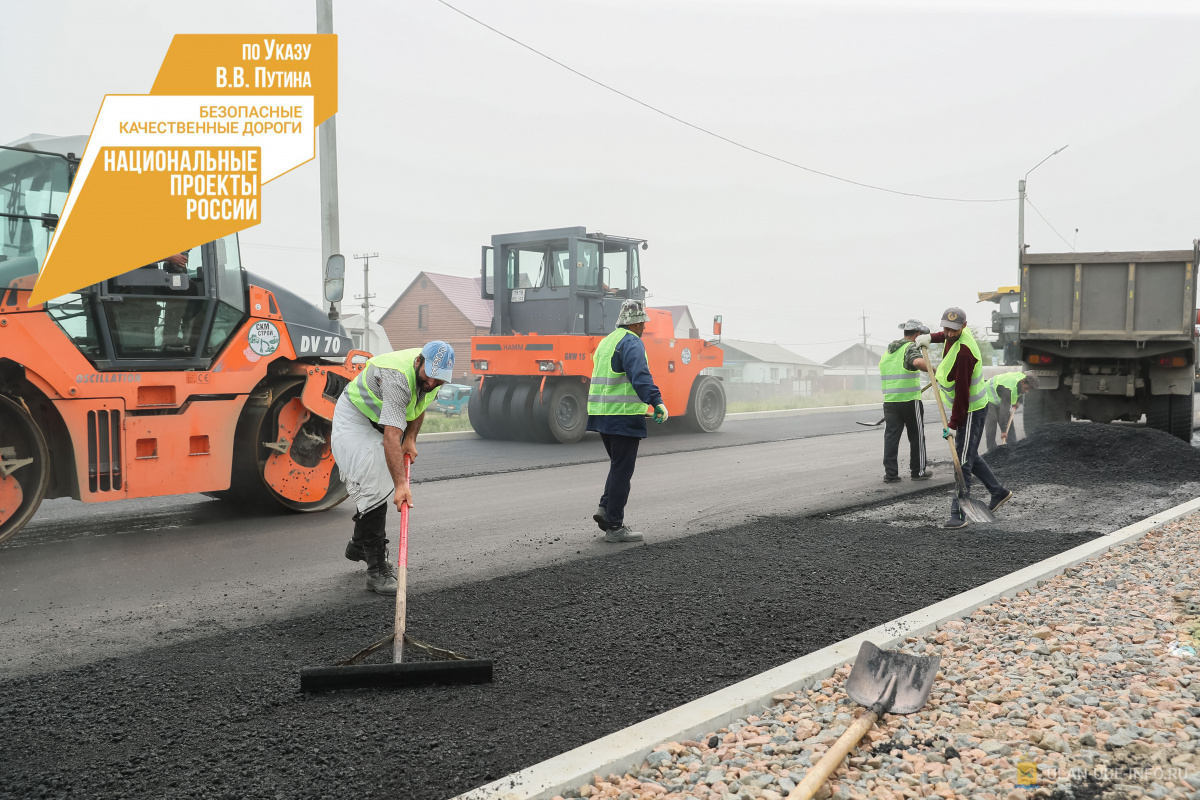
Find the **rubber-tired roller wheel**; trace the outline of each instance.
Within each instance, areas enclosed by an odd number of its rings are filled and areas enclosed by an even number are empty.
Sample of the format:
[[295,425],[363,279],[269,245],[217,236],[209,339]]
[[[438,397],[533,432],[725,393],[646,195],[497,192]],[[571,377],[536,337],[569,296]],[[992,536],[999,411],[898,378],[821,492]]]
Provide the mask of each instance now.
[[526,441],[555,442],[549,430],[548,422],[544,412],[539,408],[542,404],[539,400],[539,383],[525,381],[516,385],[509,400],[509,415],[517,432],[516,438]]
[[0,543],[14,535],[33,517],[46,493],[50,480],[49,450],[43,433],[21,400],[0,395]]
[[726,395],[721,381],[714,376],[699,376],[693,384],[685,420],[688,427],[700,432],[711,433],[722,427],[726,412]]
[[476,381],[468,402],[468,417],[474,431],[483,438],[497,438],[496,430],[488,414],[488,406],[490,395],[496,384],[495,378],[488,380]]
[[514,439],[519,438],[518,422],[512,418],[509,412],[509,400],[517,385],[507,380],[499,380],[489,396],[488,405],[488,419],[498,439]]
[[547,420],[549,429],[556,440],[562,443],[573,443],[579,441],[586,431],[588,414],[586,389],[582,383],[567,379],[558,381],[550,395],[547,405]]

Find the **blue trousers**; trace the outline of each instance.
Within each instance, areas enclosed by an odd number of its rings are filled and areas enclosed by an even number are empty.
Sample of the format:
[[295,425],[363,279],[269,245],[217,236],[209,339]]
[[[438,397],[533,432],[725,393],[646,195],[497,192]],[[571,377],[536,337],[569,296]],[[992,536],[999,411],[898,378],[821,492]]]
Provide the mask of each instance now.
[[[956,432],[955,445],[962,467],[966,488],[970,490],[973,476],[978,478],[992,496],[1005,491],[994,474],[978,452],[979,445],[984,434],[988,410],[986,405],[984,408],[968,413],[965,422]],[[957,496],[951,504],[951,515],[959,516],[959,506]]]
[[606,508],[610,529],[620,528],[624,521],[624,512],[628,498],[638,450],[641,438],[601,433],[602,441],[610,459],[610,467],[604,490],[599,505]]

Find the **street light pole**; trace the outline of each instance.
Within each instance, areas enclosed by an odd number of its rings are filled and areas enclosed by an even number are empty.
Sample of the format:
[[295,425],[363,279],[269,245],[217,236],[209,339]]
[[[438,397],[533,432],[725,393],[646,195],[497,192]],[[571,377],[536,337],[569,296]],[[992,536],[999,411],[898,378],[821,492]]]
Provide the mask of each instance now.
[[1018,221],[1018,284],[1020,283],[1021,271],[1025,244],[1024,233],[1024,211],[1026,196],[1026,184],[1028,176],[1042,164],[1065,149],[1070,145],[1064,145],[1044,158],[1032,167],[1018,183],[1019,214]]

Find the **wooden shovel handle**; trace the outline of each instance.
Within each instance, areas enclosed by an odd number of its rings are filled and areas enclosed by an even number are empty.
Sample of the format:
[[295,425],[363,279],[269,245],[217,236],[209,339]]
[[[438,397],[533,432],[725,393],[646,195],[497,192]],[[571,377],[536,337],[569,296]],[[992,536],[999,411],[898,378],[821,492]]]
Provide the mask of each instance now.
[[809,770],[802,781],[788,795],[786,800],[810,800],[830,776],[840,765],[842,761],[875,723],[878,717],[875,711],[867,711],[855,721],[838,739],[813,768]]
[[[965,489],[965,482],[955,443],[949,439],[947,439],[952,455],[952,459],[955,469],[958,485],[961,489]],[[943,425],[943,427],[948,429],[948,419],[943,404],[942,393],[939,386],[934,392]],[[923,346],[921,349],[929,376],[932,383],[936,383],[936,377],[930,359],[928,348]]]
[[[395,616],[395,635],[393,645],[393,663],[402,663],[404,640],[406,625],[406,599],[409,507],[406,502],[401,508],[401,523],[398,550],[398,568]],[[411,459],[408,453],[404,457],[406,487],[410,486],[410,471]]]

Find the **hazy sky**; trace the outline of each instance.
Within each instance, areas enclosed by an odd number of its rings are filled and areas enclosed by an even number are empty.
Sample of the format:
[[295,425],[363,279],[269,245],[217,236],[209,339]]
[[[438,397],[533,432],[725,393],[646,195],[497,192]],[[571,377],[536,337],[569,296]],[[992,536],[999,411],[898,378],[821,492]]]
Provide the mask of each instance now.
[[[703,331],[720,312],[729,338],[780,342],[809,357],[826,358],[861,335],[863,311],[874,342],[892,340],[898,323],[913,315],[933,324],[947,305],[962,305],[971,322],[988,322],[992,306],[976,304],[976,292],[1016,282],[1017,180],[1063,144],[1070,146],[1029,176],[1029,198],[1050,224],[1026,207],[1026,239],[1033,251],[1187,249],[1200,233],[1200,49],[1200,4],[1164,0],[1132,2],[766,2],[693,0],[450,0],[456,7],[606,84],[693,124],[812,169],[906,192],[1006,202],[936,202],[861,188],[781,164],[695,131],[582,79],[431,0],[335,0],[334,27],[340,38],[339,157],[342,249],[352,267],[347,296],[362,292],[357,252],[378,251],[385,257],[371,263],[380,314],[420,270],[478,275],[479,249],[495,233],[574,225],[650,240],[642,274],[653,304],[688,302]],[[313,32],[313,0],[154,2],[0,0],[1,143],[26,135],[87,133],[104,94],[148,92],[173,33]],[[242,234],[244,264],[317,300],[320,244],[317,168],[315,161],[265,187],[263,224]]]

